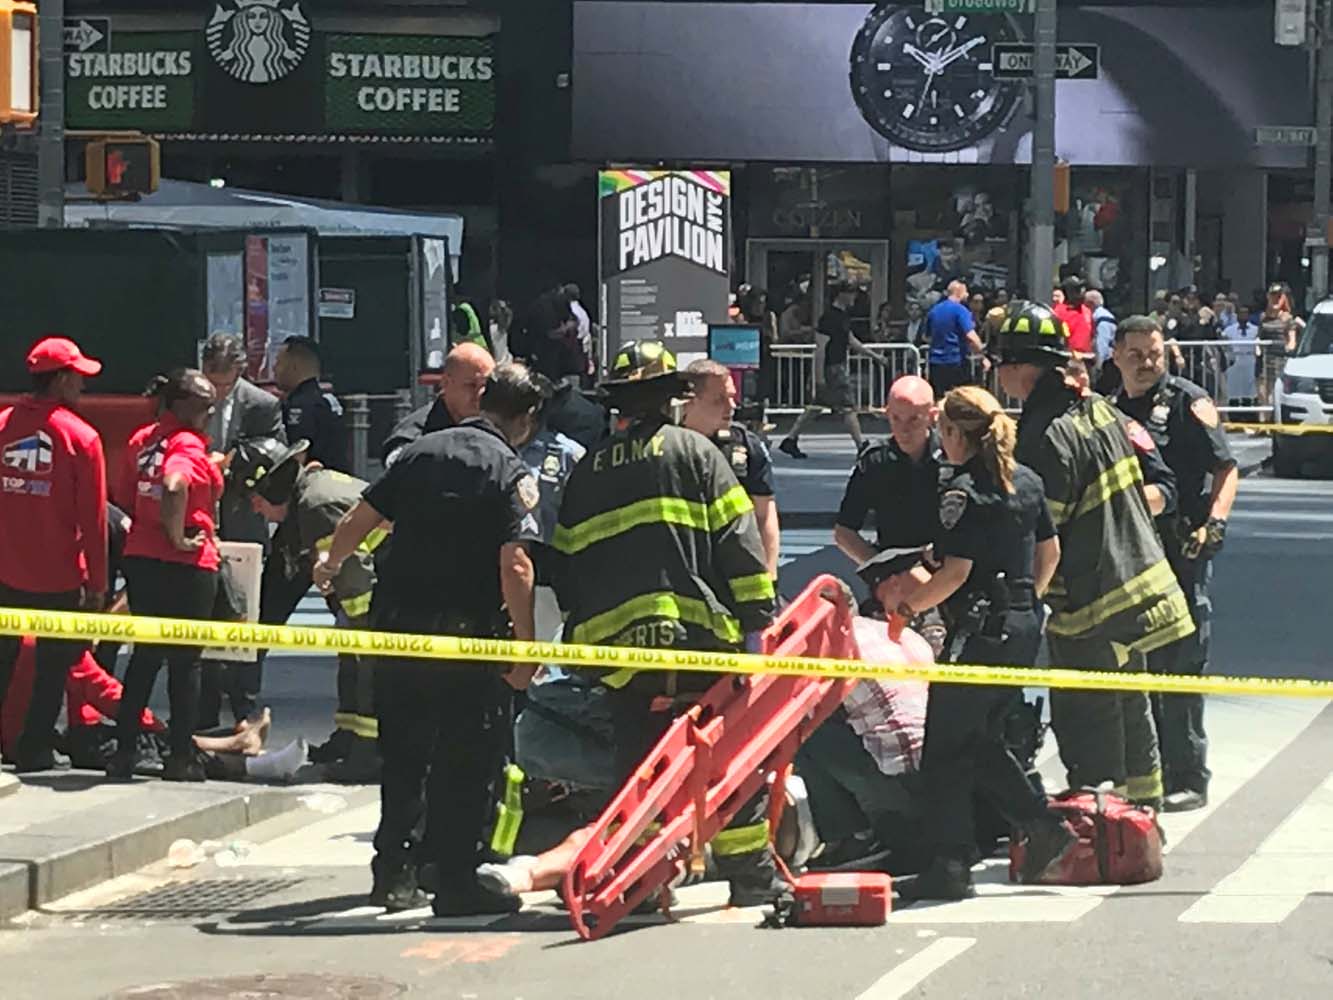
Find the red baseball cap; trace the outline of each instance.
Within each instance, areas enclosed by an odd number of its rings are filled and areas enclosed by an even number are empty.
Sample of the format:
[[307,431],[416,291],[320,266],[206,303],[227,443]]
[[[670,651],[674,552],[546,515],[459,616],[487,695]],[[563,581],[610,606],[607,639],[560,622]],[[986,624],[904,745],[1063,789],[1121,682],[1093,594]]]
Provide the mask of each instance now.
[[99,374],[103,367],[101,362],[85,356],[77,345],[72,340],[61,337],[47,337],[38,342],[31,350],[26,358],[29,374],[40,374],[70,369],[84,376],[94,376]]

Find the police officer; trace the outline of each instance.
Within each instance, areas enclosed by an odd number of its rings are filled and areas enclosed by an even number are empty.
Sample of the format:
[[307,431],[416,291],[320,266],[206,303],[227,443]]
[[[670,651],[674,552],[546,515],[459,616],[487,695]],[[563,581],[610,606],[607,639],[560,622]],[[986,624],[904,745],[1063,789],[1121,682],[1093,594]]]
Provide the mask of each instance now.
[[[1014,460],[1017,429],[995,398],[979,386],[952,389],[943,402],[939,436],[950,466],[939,497],[940,534],[934,549],[941,568],[907,595],[896,611],[909,621],[927,608],[947,603],[951,623],[947,647],[954,663],[1033,666],[1041,639],[1036,603],[1059,561],[1059,547],[1039,476]],[[1004,740],[1004,722],[1023,700],[1020,688],[930,684],[922,774],[927,815],[926,832],[936,857],[907,893],[917,898],[960,899],[974,895],[970,870],[975,857],[974,794],[982,791],[1028,842],[1020,880],[1034,883],[1077,842],[1073,832],[1053,814]]]
[[553,388],[549,381],[538,375],[538,379],[546,395],[542,408],[540,425],[529,441],[518,452],[538,484],[540,498],[535,515],[540,535],[530,543],[529,550],[537,573],[537,588],[535,594],[535,619],[537,638],[549,640],[557,637],[561,624],[560,609],[552,587],[553,579],[549,547],[553,539],[565,486],[573,469],[587,451],[583,446],[548,425],[546,417]]
[[349,452],[348,435],[343,408],[337,398],[321,388],[322,363],[317,343],[309,337],[295,336],[286,339],[275,360],[274,373],[276,383],[283,392],[282,413],[288,441],[306,440],[310,443],[305,460],[318,463],[327,469],[344,472],[349,471]]
[[[507,363],[493,370],[481,400],[481,414],[447,430],[426,434],[405,450],[340,523],[314,574],[316,584],[325,589],[373,530],[391,521],[394,535],[372,602],[372,621],[377,629],[447,635],[533,638],[533,568],[524,544],[538,532],[533,512],[540,500],[538,486],[515,450],[533,434],[543,393],[524,365]],[[375,670],[382,766],[380,827],[376,833],[372,903],[399,910],[421,904],[415,870],[430,863],[439,875],[433,910],[440,916],[511,912],[516,902],[479,886],[476,871],[496,778],[509,742],[510,687],[525,688],[536,668],[519,664],[503,673],[491,665],[385,658]],[[420,844],[422,787],[426,787],[427,844]]]
[[[933,390],[925,379],[911,375],[901,377],[892,384],[886,410],[892,428],[889,440],[866,449],[858,459],[845,490],[834,528],[834,540],[839,549],[857,564],[863,566],[884,550],[920,549],[932,543],[938,532],[938,489],[942,456],[934,428],[938,413]],[[902,596],[888,580],[889,574],[882,572],[866,576],[881,604],[891,611]],[[875,512],[876,542],[873,546],[860,534],[870,510]],[[924,572],[918,571],[918,579],[925,579]]]
[[[272,438],[242,442],[231,461],[229,475],[250,494],[252,509],[276,526],[267,568],[296,584],[287,589],[305,594],[311,585],[313,565],[320,552],[328,548],[337,523],[359,502],[367,483],[316,462],[305,463],[308,443],[303,439],[288,447]],[[335,780],[367,784],[379,779],[379,759],[376,744],[378,728],[373,699],[373,664],[351,653],[340,653],[337,683],[338,706],[334,718],[335,731],[325,744],[311,749],[311,762],[328,765],[328,775]],[[327,605],[341,626],[368,628],[371,599],[376,580],[375,555],[389,535],[379,529],[372,532],[343,563],[326,594]],[[284,624],[293,608],[280,616],[269,624]]]
[[[1046,627],[1052,662],[1061,667],[1124,671],[1135,653],[1146,654],[1193,633],[1186,602],[1159,542],[1144,495],[1140,465],[1124,419],[1107,400],[1074,385],[1063,366],[1070,357],[1066,327],[1046,306],[1023,302],[1013,305],[997,337],[999,383],[1006,394],[1024,401],[1015,457],[1040,475],[1061,546],[1060,564],[1044,600],[1052,611]],[[1094,787],[1108,780],[1134,800],[1159,805],[1163,792],[1158,746],[1147,694],[1052,690],[1052,720],[1071,787]]]
[[687,367],[687,374],[693,377],[693,394],[685,403],[683,425],[708,437],[718,446],[753,503],[770,575],[777,579],[780,546],[780,523],[776,500],[772,460],[767,446],[759,435],[732,419],[736,410],[737,391],[729,369],[716,361],[700,358]]
[[[690,377],[676,371],[675,359],[660,342],[626,342],[616,353],[605,391],[626,425],[578,463],[567,485],[554,543],[562,559],[556,587],[567,613],[566,639],[576,643],[720,651],[740,651],[772,621],[775,594],[750,500],[720,450],[702,436],[675,424],[676,401],[689,393]],[[719,679],[714,675],[621,672],[606,677],[616,737],[616,766],[620,780],[626,780],[670,724],[674,712]],[[718,869],[730,881],[732,905],[760,905],[782,891],[769,846],[765,795],[749,801],[711,845]]]
[[[1178,480],[1179,516],[1158,519],[1169,562],[1187,598],[1196,630],[1194,635],[1149,654],[1149,667],[1157,672],[1199,674],[1206,672],[1210,637],[1212,560],[1223,544],[1228,519],[1240,479],[1216,406],[1203,388],[1183,378],[1167,374],[1163,332],[1153,318],[1139,315],[1125,320],[1117,329],[1113,356],[1125,386],[1114,400],[1121,410],[1147,428]],[[1186,811],[1205,807],[1210,773],[1206,764],[1207,740],[1203,722],[1204,699],[1198,694],[1154,694],[1153,705],[1161,745],[1166,794],[1163,806],[1166,811]]]
[[494,359],[484,347],[469,342],[456,345],[444,359],[437,399],[412,412],[396,425],[382,447],[381,458],[386,467],[391,465],[401,451],[424,434],[454,426],[479,413],[480,400],[495,365]]

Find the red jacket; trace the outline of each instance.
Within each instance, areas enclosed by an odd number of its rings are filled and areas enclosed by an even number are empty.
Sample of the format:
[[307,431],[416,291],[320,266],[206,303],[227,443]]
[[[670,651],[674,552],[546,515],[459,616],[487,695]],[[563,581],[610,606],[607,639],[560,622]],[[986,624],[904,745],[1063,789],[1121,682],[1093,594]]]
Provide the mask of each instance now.
[[21,402],[0,412],[0,581],[14,589],[38,593],[70,592],[86,585],[91,592],[107,591],[106,471],[100,435],[78,415],[58,402],[25,397]]
[[[115,722],[122,694],[122,684],[103,669],[90,652],[85,652],[81,660],[68,671],[65,685],[69,728],[98,725],[103,719]],[[35,671],[34,641],[32,637],[24,637],[0,717],[0,744],[7,755],[13,755],[31,697]],[[145,707],[141,717],[141,727],[147,731],[162,732],[167,728]]]

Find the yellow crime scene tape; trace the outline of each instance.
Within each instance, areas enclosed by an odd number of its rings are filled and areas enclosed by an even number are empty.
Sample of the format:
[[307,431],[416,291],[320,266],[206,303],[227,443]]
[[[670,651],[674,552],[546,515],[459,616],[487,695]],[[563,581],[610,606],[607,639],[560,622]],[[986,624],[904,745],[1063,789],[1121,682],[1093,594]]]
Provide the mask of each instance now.
[[1309,434],[1328,434],[1333,433],[1333,424],[1287,424],[1232,422],[1224,422],[1223,427],[1230,431],[1242,431],[1252,433],[1279,435],[1292,435],[1299,436]]
[[293,627],[86,613],[0,608],[0,635],[31,635],[42,638],[279,650],[312,653],[337,653],[447,661],[548,664],[589,668],[812,676],[834,679],[877,679],[1107,691],[1152,691],[1214,695],[1243,695],[1333,699],[1333,682],[1291,678],[1249,678],[1090,671],[1073,669],[898,663],[635,648],[384,632],[324,627]]

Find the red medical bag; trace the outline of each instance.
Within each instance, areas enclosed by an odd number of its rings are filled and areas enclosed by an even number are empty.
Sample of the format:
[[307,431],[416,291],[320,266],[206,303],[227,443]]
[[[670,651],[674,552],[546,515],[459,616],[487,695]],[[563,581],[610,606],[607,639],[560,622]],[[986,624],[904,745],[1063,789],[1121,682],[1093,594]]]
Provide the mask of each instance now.
[[891,907],[891,878],[888,874],[871,872],[849,872],[845,873],[813,873],[800,876],[794,880],[794,905],[787,919],[788,924],[799,926],[878,926],[885,923]]
[[[1136,805],[1114,793],[1086,789],[1067,791],[1051,798],[1050,807],[1070,824],[1079,839],[1077,845],[1039,882],[1049,885],[1128,885],[1153,881],[1161,877],[1163,869],[1162,839],[1153,808]],[[1010,850],[1010,880],[1016,882],[1024,859],[1025,844],[1013,841]]]

